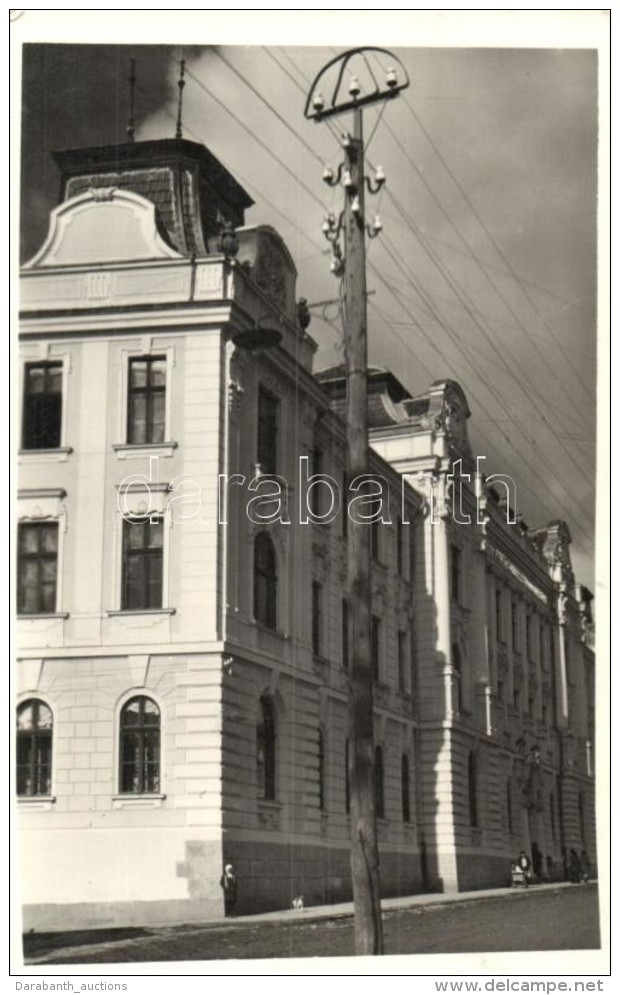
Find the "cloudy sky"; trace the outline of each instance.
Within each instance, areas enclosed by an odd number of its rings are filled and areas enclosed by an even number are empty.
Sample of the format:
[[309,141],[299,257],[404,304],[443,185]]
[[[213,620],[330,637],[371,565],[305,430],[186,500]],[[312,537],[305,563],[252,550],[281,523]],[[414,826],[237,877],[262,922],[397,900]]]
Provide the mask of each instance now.
[[[419,46],[405,14],[402,31],[392,31],[392,48],[410,75],[410,89],[383,108],[368,108],[364,121],[368,166],[383,165],[388,181],[381,197],[367,200],[367,213],[379,211],[384,231],[368,248],[369,350],[371,363],[391,367],[412,392],[425,390],[431,380],[452,377],[461,383],[471,406],[470,435],[475,454],[487,456],[487,472],[509,473],[516,479],[519,510],[531,527],[559,518],[567,520],[573,539],[573,559],[580,579],[593,588],[597,339],[596,291],[597,113],[597,50],[565,46],[559,19],[556,45],[552,30],[544,47],[478,47],[474,33],[467,48],[439,30],[436,45]],[[256,44],[236,45],[234,32],[223,45],[182,44],[211,40],[209,28],[164,36],[176,45],[47,45],[45,35],[23,49],[22,142],[22,257],[32,255],[46,234],[46,216],[58,196],[59,175],[49,156],[52,149],[123,141],[127,115],[127,72],[130,58],[137,58],[136,140],[174,136],[178,60],[186,59],[183,136],[206,144],[242,183],[256,202],[245,221],[273,224],[285,239],[298,267],[298,293],[314,305],[311,332],[319,342],[317,369],[342,359],[342,331],[336,303],[338,284],[332,276],[321,225],[325,211],[341,209],[342,193],[321,183],[324,162],[336,166],[342,156],[337,134],[351,124],[344,118],[317,125],[304,119],[303,111],[309,84],[321,67],[347,46],[328,14],[321,24],[321,46],[302,46],[303,31],[286,43],[264,31],[256,33]],[[391,60],[379,55],[371,60],[378,74],[384,72]]]

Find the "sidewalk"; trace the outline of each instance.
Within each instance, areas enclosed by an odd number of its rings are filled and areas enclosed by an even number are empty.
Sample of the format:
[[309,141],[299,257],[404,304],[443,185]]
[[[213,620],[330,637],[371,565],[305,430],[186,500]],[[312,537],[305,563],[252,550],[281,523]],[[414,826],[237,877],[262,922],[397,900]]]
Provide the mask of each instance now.
[[[201,926],[231,924],[238,922],[242,924],[265,921],[279,921],[288,923],[298,921],[308,921],[339,918],[353,915],[353,902],[330,905],[313,906],[299,910],[288,909],[215,920],[205,921]],[[467,892],[435,893],[426,893],[382,899],[381,904],[382,912],[403,909],[459,902],[476,901],[488,898],[501,897],[512,894],[523,894],[524,888],[503,887]],[[549,882],[529,886],[532,892],[536,892],[578,887],[568,882]]]
[[[262,923],[291,925],[347,919],[353,916],[353,902],[330,905],[315,906],[297,910],[289,909],[225,918],[215,918],[183,924],[176,922],[152,924],[142,927],[115,927],[27,934],[23,937],[25,963],[35,966],[73,954],[96,953],[126,945],[136,947],[157,937],[166,942],[174,938],[223,931],[229,936],[248,927]],[[518,897],[532,894],[578,888],[580,886],[564,882],[534,884],[529,889],[505,887],[467,892],[418,894],[400,897],[382,899],[382,913],[408,909],[421,909],[468,902],[483,902],[488,899],[510,896]]]

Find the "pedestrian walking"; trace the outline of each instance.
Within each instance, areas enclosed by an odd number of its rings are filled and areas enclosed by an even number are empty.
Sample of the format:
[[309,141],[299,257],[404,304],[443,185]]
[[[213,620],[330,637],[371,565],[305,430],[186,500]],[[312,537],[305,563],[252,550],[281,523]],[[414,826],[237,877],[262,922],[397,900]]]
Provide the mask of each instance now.
[[232,864],[225,864],[224,872],[220,879],[220,884],[223,890],[224,894],[225,916],[232,916],[236,907],[238,888],[238,880]]

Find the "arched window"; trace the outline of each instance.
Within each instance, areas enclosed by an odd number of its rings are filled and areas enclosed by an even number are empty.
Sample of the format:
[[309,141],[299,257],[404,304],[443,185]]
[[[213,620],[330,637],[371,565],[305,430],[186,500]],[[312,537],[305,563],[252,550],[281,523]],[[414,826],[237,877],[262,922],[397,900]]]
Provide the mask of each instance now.
[[146,794],[160,792],[160,711],[153,699],[143,696],[135,696],[125,703],[120,714],[120,791],[124,794]]
[[350,812],[350,788],[349,765],[350,753],[348,737],[345,741],[345,810],[348,815]]
[[381,746],[376,746],[375,751],[375,798],[376,814],[377,818],[382,819],[385,817],[384,780],[383,750]]
[[403,821],[408,824],[411,820],[410,815],[410,784],[409,761],[407,754],[403,754],[401,758],[401,796]]
[[318,777],[319,799],[319,806],[320,810],[325,810],[325,737],[323,729],[319,727],[318,734]]
[[260,718],[257,727],[257,767],[258,785],[260,797],[269,800],[275,800],[276,796],[276,720],[274,707],[271,699],[263,695],[260,700]]
[[459,646],[456,642],[452,644],[452,666],[454,671],[455,689],[455,699],[456,709],[458,713],[462,712],[462,666],[461,655]]
[[271,629],[277,629],[277,577],[276,558],[272,542],[266,533],[260,533],[256,538],[254,546],[254,616],[256,621]]
[[17,795],[22,796],[49,796],[51,791],[53,720],[51,709],[43,702],[37,699],[28,699],[17,708]]
[[469,805],[470,824],[473,828],[478,826],[477,781],[477,760],[474,753],[470,751],[468,759],[468,783]]

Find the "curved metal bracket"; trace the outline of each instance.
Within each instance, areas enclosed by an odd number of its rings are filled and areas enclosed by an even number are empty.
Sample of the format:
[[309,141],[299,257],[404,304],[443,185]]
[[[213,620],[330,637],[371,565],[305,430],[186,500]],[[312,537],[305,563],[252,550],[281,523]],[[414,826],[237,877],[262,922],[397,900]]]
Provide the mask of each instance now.
[[[346,51],[335,57],[323,67],[312,83],[304,110],[304,115],[307,119],[319,121],[334,115],[343,113],[378,101],[392,98],[410,85],[409,77],[401,61],[389,50],[376,47],[364,47]],[[358,93],[342,93],[342,84],[345,71],[352,58],[357,55],[361,56],[374,83],[374,90],[360,97]],[[380,53],[387,56],[400,67],[404,81],[402,83],[388,73],[388,82],[381,88],[375,74],[365,53]],[[327,107],[317,85],[328,71],[340,62],[342,63]]]

